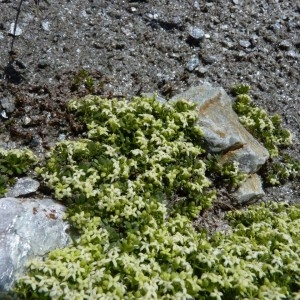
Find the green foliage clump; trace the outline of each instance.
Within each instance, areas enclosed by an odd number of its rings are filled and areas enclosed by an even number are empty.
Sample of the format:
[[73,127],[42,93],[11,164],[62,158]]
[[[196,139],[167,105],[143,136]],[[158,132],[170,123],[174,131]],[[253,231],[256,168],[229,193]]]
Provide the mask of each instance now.
[[233,106],[234,109],[239,116],[239,119],[243,125],[247,128],[252,135],[262,142],[267,149],[270,155],[271,161],[264,166],[263,176],[266,183],[272,185],[279,185],[284,183],[285,181],[290,180],[299,179],[300,175],[300,161],[292,158],[287,155],[281,154],[281,148],[292,144],[292,133],[288,130],[283,128],[281,124],[282,122],[280,116],[276,114],[270,117],[265,110],[256,106],[252,101],[248,93],[250,87],[246,85],[237,85],[233,87],[233,91],[237,94],[236,100]]
[[[35,278],[29,277],[20,283],[20,290],[26,290],[27,297],[41,297],[40,293],[54,299],[70,299],[78,297],[84,293],[93,299],[100,295],[106,299],[117,299],[148,298],[166,295],[164,299],[185,298],[187,294],[195,295],[198,290],[195,277],[191,275],[191,266],[185,258],[195,255],[197,235],[187,217],[197,217],[201,209],[209,207],[214,197],[214,192],[208,190],[211,183],[205,175],[205,164],[201,158],[204,152],[202,148],[202,131],[196,123],[198,117],[194,105],[186,101],[179,101],[171,105],[160,104],[155,98],[135,98],[130,101],[114,99],[110,100],[89,96],[83,99],[71,101],[70,108],[76,110],[78,115],[88,128],[88,139],[60,142],[51,152],[44,166],[38,170],[48,185],[54,189],[56,198],[69,202],[68,217],[80,233],[80,238],[69,248],[52,252],[48,258],[49,265],[38,262],[31,264],[30,269]],[[175,198],[172,208],[168,210],[167,206],[169,198]]]
[[33,165],[37,163],[37,157],[28,149],[18,150],[20,149],[5,150],[0,147],[0,196],[4,194],[7,190],[7,185],[13,181],[13,177],[21,175],[27,172]]
[[22,300],[24,299],[20,298],[18,294],[12,291],[0,291],[0,299],[3,300]]
[[160,103],[154,98],[134,98],[131,102],[116,99],[108,100],[93,96],[88,96],[83,99],[71,101],[70,108],[76,110],[80,119],[85,123],[88,129],[88,139],[61,142],[51,151],[50,156],[44,167],[39,170],[47,184],[55,190],[56,199],[65,199],[78,205],[73,207],[79,211],[88,207],[97,214],[109,219],[115,224],[133,220],[140,214],[146,202],[153,198],[164,201],[174,195],[178,195],[175,207],[182,212],[191,217],[196,217],[201,209],[208,207],[214,197],[214,193],[206,192],[211,183],[205,175],[206,168],[204,162],[200,158],[204,151],[201,146],[202,140],[202,131],[196,123],[198,117],[193,104],[185,101],[179,101],[172,105],[165,105]]
[[[228,253],[239,258],[239,261],[222,263],[225,265],[230,266],[231,274],[239,277],[240,284],[236,285],[240,290],[240,295],[245,296],[256,297],[260,299],[299,299],[300,281],[300,253],[299,248],[300,242],[299,238],[300,228],[300,206],[290,206],[285,203],[279,203],[269,202],[254,206],[244,211],[237,210],[229,213],[228,217],[234,229],[232,235],[224,239],[221,238],[222,242],[214,250],[228,249]],[[238,272],[232,272],[235,268]]]
[[[126,235],[120,238],[116,228],[107,227],[99,217],[90,217],[84,213],[73,215],[72,220],[79,229],[82,237],[73,245],[64,249],[52,251],[45,262],[37,261],[32,262],[29,268],[29,275],[23,278],[19,284],[19,290],[26,291],[26,299],[39,299],[43,295],[48,299],[185,299],[197,296],[200,289],[197,276],[193,275],[193,267],[191,263],[197,254],[198,237],[191,224],[186,217],[178,215],[166,221],[166,207],[158,203],[152,203],[151,207],[147,204],[147,209],[140,220],[139,224],[132,224]],[[36,297],[33,292],[37,292]]]
[[[211,237],[204,232],[198,232],[193,226],[191,219],[197,215],[201,209],[208,207],[215,197],[206,174],[217,170],[216,181],[219,177],[230,185],[236,185],[241,179],[236,165],[221,166],[215,157],[205,160],[201,129],[196,125],[197,115],[192,104],[183,100],[166,106],[151,98],[135,98],[130,102],[123,100],[110,100],[89,96],[83,99],[70,101],[70,107],[75,110],[88,129],[88,139],[61,142],[51,151],[44,165],[38,170],[48,185],[54,189],[56,197],[69,203],[67,217],[81,235],[68,247],[51,251],[45,260],[35,260],[29,264],[28,274],[19,280],[15,289],[27,299],[248,299],[268,299],[299,298],[300,258],[300,208],[276,204],[264,205],[230,213],[228,217],[232,225],[232,232],[227,234],[217,233]],[[169,199],[176,203],[170,206]]]
[[72,88],[77,91],[82,84],[90,93],[94,93],[95,91],[95,82],[92,76],[91,77],[89,73],[87,70],[83,69],[82,68],[74,77],[73,84]]
[[235,84],[234,86],[233,84],[232,90],[236,95],[245,94],[249,94],[249,92],[251,89],[251,87],[249,85],[245,84]]
[[236,189],[248,178],[248,174],[240,171],[238,166],[238,162],[234,161],[235,162],[229,162],[221,163],[220,156],[208,154],[205,162],[207,170],[209,177],[212,178],[215,185],[220,186],[225,186],[229,190]]
[[279,154],[279,148],[283,146],[288,146],[292,144],[292,134],[288,129],[283,129],[281,125],[282,121],[280,116],[276,114],[270,117],[265,110],[257,106],[252,102],[251,98],[248,94],[243,92],[245,89],[244,85],[242,89],[238,84],[238,86],[233,88],[233,89],[237,94],[236,100],[233,107],[239,117],[240,122],[246,127],[253,136],[262,142],[269,152],[271,158],[277,157]]
[[299,299],[300,253],[300,208],[276,203],[253,206],[244,211],[236,211],[229,214],[233,229],[230,234],[217,233],[210,239],[203,233],[196,232],[191,223],[186,217],[178,215],[167,219],[166,210],[163,204],[157,203],[142,216],[140,225],[136,224],[121,238],[116,230],[104,224],[99,217],[92,217],[83,212],[72,217],[72,221],[81,231],[81,237],[74,245],[51,252],[45,261],[34,260],[30,265],[28,274],[19,281],[17,288],[28,299],[229,299]]
[[289,156],[290,155],[283,155],[280,159],[280,161],[272,163],[271,165],[266,167],[267,172],[266,173],[266,182],[272,185],[280,185],[289,180],[299,180],[300,178],[300,160],[294,159]]
[[247,95],[238,95],[234,107],[240,116],[239,118],[242,123],[254,136],[262,141],[269,152],[271,157],[277,157],[279,153],[278,150],[278,146],[286,146],[291,145],[292,141],[292,134],[288,130],[281,128],[281,120],[280,116],[276,114],[270,117],[267,114],[265,110],[258,107],[252,103],[250,97]]

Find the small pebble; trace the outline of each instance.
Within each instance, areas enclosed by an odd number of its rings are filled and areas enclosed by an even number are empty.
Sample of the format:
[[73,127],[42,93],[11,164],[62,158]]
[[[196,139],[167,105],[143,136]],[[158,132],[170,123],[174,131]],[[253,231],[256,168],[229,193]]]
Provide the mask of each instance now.
[[275,33],[279,33],[281,29],[281,27],[282,27],[280,23],[276,22],[272,27],[272,28]]
[[189,31],[189,33],[190,37],[196,40],[200,40],[204,38],[205,37],[205,33],[201,28],[195,27],[191,27]]
[[300,56],[300,55],[293,50],[291,50],[287,52],[286,55],[287,56],[291,58],[299,58]]
[[235,45],[230,41],[226,40],[222,40],[224,41],[221,41],[222,45],[226,47],[226,48],[230,48],[229,49],[233,47]]
[[198,58],[197,57],[193,57],[187,62],[186,67],[186,69],[191,72],[194,70],[199,66],[200,62]]
[[249,40],[240,40],[239,42],[240,46],[245,47],[243,48],[247,48],[251,46],[251,44]]
[[30,124],[31,122],[31,118],[30,118],[26,116],[24,117],[23,118],[23,124],[26,125]]
[[25,106],[24,109],[26,113],[28,113],[34,108],[31,106]]
[[6,97],[5,97],[0,100],[0,101],[2,108],[6,110],[6,112],[11,113],[15,110],[15,105],[13,99]]
[[159,17],[160,16],[156,13],[146,13],[146,16],[150,19],[157,20]]
[[243,51],[240,51],[238,54],[238,58],[245,58],[247,54]]
[[62,141],[66,139],[66,135],[64,134],[59,134],[58,139],[58,141]]
[[88,16],[88,15],[84,9],[83,11],[81,11],[79,15],[84,18],[87,18]]
[[41,25],[42,25],[43,30],[48,31],[50,30],[50,25],[48,21],[43,21]]
[[9,33],[12,35],[16,36],[20,36],[22,33],[22,31],[18,25],[16,26],[16,30],[14,33],[14,29],[15,23],[11,23]]
[[31,141],[30,144],[31,147],[38,147],[42,143],[40,138],[34,136]]
[[2,112],[1,110],[1,116],[6,119],[8,119],[8,115],[7,117],[6,112],[4,109]]
[[205,75],[203,74],[207,73],[208,69],[207,71],[207,68],[203,67],[200,67],[195,70],[201,75]]
[[200,5],[198,1],[194,1],[194,8],[199,9],[200,9]]
[[38,68],[42,69],[46,68],[49,64],[46,60],[40,60],[38,64]]
[[212,64],[216,62],[217,60],[218,59],[214,56],[209,55],[205,55],[201,57],[203,58],[202,59],[204,63],[208,64]]
[[291,48],[291,44],[286,40],[283,40],[283,41],[279,43],[279,48],[283,50],[289,50]]
[[7,197],[18,197],[24,195],[30,194],[36,192],[40,185],[38,181],[33,179],[29,177],[24,177],[26,178],[19,178],[14,186],[11,187],[5,195]]

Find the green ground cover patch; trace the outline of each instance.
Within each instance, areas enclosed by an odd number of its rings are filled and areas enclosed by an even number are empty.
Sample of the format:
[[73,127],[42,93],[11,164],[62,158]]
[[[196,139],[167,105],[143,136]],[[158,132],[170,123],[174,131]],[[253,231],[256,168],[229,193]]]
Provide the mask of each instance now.
[[38,162],[37,157],[28,149],[18,150],[20,149],[5,150],[0,147],[0,196],[4,195],[7,190],[7,185],[15,183],[15,177],[25,174],[30,168]]
[[277,114],[270,116],[263,108],[259,107],[254,103],[249,95],[250,87],[242,84],[238,84],[233,87],[233,90],[236,94],[236,98],[233,107],[239,117],[240,121],[246,129],[266,147],[270,155],[271,161],[265,165],[264,179],[267,184],[274,185],[280,185],[289,180],[300,180],[300,159],[295,159],[286,154],[282,154],[282,148],[290,146],[292,143],[292,133],[288,130],[283,128],[281,117]]
[[[26,299],[255,299],[300,299],[300,262],[299,255],[300,207],[273,203],[250,207],[246,210],[236,211],[227,214],[233,229],[227,235],[220,233],[210,236],[206,233],[195,229],[192,222],[201,210],[209,207],[215,198],[214,180],[224,180],[225,185],[235,188],[245,179],[235,164],[222,166],[204,151],[201,128],[196,124],[198,116],[192,103],[182,100],[170,105],[158,103],[155,98],[137,97],[131,101],[102,99],[95,96],[72,100],[69,104],[87,128],[87,139],[59,142],[37,169],[44,182],[53,190],[56,198],[66,203],[68,208],[66,217],[79,232],[79,237],[68,247],[50,252],[45,259],[30,262],[27,275],[19,279],[15,289]],[[217,176],[209,176],[213,172],[218,172]]]

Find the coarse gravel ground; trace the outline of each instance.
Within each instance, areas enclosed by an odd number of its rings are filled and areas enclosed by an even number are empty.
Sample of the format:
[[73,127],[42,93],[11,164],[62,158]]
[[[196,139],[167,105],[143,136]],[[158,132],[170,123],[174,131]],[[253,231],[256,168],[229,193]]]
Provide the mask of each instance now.
[[[66,101],[74,97],[82,96],[91,92],[108,97],[128,97],[146,92],[155,91],[166,97],[170,97],[192,86],[207,81],[217,86],[222,86],[228,93],[233,83],[245,83],[251,85],[253,100],[272,114],[278,113],[282,116],[284,125],[294,133],[294,144],[288,153],[299,159],[300,111],[300,65],[300,1],[258,0],[215,0],[205,1],[183,0],[139,0],[133,1],[109,0],[67,0],[49,0],[49,6],[41,0],[38,10],[33,0],[24,0],[21,7],[15,39],[12,32],[20,1],[10,0],[1,0],[0,8],[0,145],[8,148],[26,146],[41,154],[57,141],[78,135],[82,129],[65,107]],[[267,188],[267,199],[300,201],[300,182],[291,182],[280,188]],[[89,78],[93,80],[94,86],[79,84]]]

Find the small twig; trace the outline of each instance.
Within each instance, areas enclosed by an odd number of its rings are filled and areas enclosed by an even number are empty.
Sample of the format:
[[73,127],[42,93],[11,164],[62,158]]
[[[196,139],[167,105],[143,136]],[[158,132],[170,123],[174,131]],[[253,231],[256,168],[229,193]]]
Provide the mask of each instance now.
[[[21,7],[24,0],[20,0],[20,2],[17,10],[17,14],[15,20],[14,26],[13,35],[10,48],[9,55],[9,61],[12,62],[16,59],[15,58],[16,53],[13,49],[14,47],[14,43],[16,35],[17,26],[19,18],[20,13],[21,11]],[[34,1],[36,5],[38,10],[40,0],[34,0]],[[46,4],[50,5],[49,4],[48,0],[44,0]]]
[[13,50],[16,33],[17,26],[20,13],[22,4],[23,2],[23,0],[20,0],[19,6],[17,10],[17,13],[14,25],[14,28],[13,35],[11,43],[10,52],[9,51],[10,59],[9,57],[10,62],[14,61],[15,57],[14,58],[15,52]]

